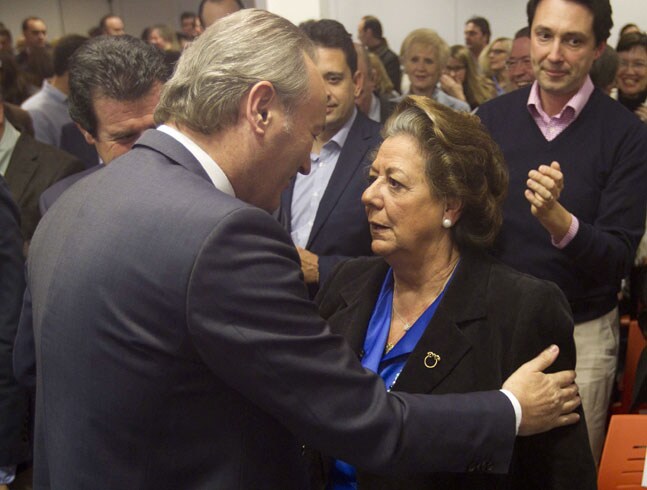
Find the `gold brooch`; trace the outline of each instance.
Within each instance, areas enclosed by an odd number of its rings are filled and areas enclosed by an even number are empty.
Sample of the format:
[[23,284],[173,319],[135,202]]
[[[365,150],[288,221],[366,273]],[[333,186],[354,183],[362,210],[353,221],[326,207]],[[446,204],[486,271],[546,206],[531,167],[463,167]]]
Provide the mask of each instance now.
[[431,369],[435,368],[441,359],[440,355],[430,351],[430,353],[429,351],[424,359],[424,364],[426,368]]

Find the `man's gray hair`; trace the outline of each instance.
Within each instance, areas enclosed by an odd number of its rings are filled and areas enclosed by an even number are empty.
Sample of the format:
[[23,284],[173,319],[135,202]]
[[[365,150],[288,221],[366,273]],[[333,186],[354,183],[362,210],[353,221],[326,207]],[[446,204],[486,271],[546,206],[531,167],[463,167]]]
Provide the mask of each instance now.
[[155,122],[160,124],[170,121],[198,132],[208,135],[237,122],[240,101],[255,83],[266,80],[272,83],[285,109],[290,113],[307,94],[309,85],[304,56],[314,57],[314,47],[307,37],[294,25],[287,20],[263,10],[247,9],[230,15],[216,22],[187,47],[177,65],[173,76],[164,87],[159,104],[155,112]]

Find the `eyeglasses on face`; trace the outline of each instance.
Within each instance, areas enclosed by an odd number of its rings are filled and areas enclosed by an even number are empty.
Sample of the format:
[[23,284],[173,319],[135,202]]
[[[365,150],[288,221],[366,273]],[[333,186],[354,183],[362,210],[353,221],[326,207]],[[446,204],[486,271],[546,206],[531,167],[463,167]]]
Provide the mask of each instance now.
[[647,67],[647,62],[640,60],[633,60],[619,59],[619,68],[625,69],[632,68],[638,71],[644,71]]

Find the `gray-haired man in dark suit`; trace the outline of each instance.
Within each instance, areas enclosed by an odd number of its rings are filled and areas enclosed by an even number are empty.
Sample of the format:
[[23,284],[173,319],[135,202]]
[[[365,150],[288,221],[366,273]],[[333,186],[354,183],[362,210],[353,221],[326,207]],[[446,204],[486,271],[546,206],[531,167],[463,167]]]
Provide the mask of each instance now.
[[165,88],[155,115],[160,128],[146,132],[128,154],[70,188],[47,213],[34,238],[28,271],[36,346],[36,398],[35,489],[183,488],[307,489],[301,444],[312,445],[363,468],[399,473],[411,471],[466,471],[469,467],[506,472],[517,431],[514,403],[521,404],[519,434],[526,435],[577,421],[577,415],[567,415],[579,404],[573,372],[545,375],[540,372],[556,358],[556,349],[548,350],[516,372],[505,384],[511,398],[501,391],[432,397],[387,393],[380,378],[364,370],[350,348],[319,317],[303,286],[298,256],[287,234],[270,213],[278,207],[281,191],[297,171],[307,172],[313,139],[323,130],[326,103],[323,82],[312,60],[313,46],[294,25],[268,12],[249,9],[218,21],[187,48]]

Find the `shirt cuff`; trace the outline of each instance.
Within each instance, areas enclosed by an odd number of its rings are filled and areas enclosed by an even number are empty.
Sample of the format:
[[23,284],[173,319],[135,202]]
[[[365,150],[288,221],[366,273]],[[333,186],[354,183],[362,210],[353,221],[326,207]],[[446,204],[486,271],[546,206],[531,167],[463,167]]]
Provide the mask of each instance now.
[[7,485],[13,482],[15,478],[16,466],[15,465],[11,466],[0,466],[0,485]]
[[571,214],[572,220],[568,230],[565,236],[558,242],[555,241],[554,237],[551,236],[552,245],[559,249],[565,248],[573,239],[576,235],[579,229],[579,221],[575,216]]
[[522,419],[522,408],[518,400],[513,393],[508,390],[500,389],[499,391],[506,395],[510,401],[513,407],[515,414],[515,435],[518,435],[521,421]]

